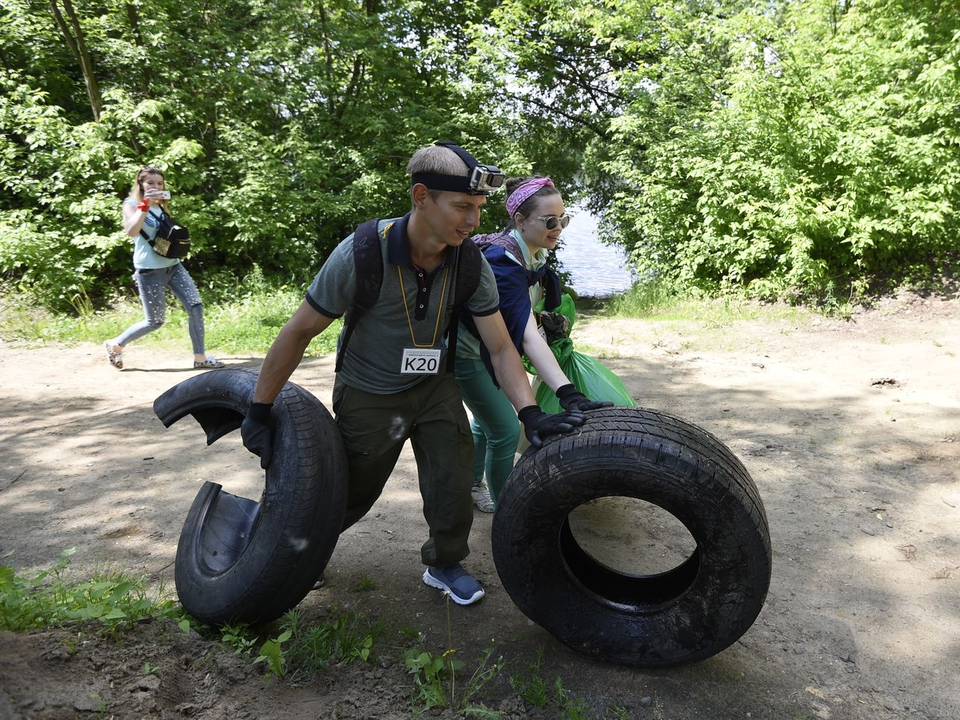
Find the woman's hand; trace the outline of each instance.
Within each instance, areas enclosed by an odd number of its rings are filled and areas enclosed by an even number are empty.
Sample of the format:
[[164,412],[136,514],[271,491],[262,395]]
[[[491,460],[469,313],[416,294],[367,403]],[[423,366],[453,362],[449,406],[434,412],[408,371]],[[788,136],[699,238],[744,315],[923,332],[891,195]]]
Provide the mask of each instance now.
[[562,407],[569,413],[583,413],[589,410],[611,407],[613,407],[613,403],[608,401],[595,401],[591,400],[577,390],[574,385],[571,383],[557,388],[555,392]]
[[155,205],[159,203],[163,199],[163,191],[158,189],[147,189],[144,193],[144,200],[149,201],[151,205]]

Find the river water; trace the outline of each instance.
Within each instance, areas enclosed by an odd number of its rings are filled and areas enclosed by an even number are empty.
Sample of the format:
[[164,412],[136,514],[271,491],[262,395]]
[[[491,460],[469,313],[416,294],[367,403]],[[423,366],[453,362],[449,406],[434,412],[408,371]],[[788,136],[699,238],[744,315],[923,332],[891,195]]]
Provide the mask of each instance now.
[[618,246],[602,243],[599,236],[598,219],[584,209],[570,208],[572,220],[561,236],[561,247],[556,251],[563,270],[570,273],[570,285],[577,294],[601,297],[613,295],[630,288],[636,279],[628,266],[626,253]]

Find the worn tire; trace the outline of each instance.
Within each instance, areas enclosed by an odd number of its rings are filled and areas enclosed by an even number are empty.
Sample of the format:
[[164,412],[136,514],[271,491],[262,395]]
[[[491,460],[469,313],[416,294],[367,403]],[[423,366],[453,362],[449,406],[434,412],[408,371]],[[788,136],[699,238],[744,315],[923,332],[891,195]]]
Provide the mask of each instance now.
[[[271,420],[274,428],[274,457],[265,474],[265,487],[259,501],[232,495],[214,483],[206,482],[198,493],[184,523],[178,545],[175,566],[175,583],[182,606],[196,619],[213,624],[232,622],[260,623],[274,620],[303,600],[329,560],[339,536],[346,507],[347,462],[339,430],[326,408],[310,393],[291,382],[285,385],[272,406]],[[153,409],[166,428],[191,413],[207,434],[207,445],[239,427],[249,406],[257,378],[256,372],[238,369],[209,371],[180,383],[156,399]]]
[[[514,469],[497,504],[492,533],[493,556],[505,590],[525,614],[571,648],[612,661],[638,667],[668,666],[711,657],[737,640],[754,622],[764,603],[771,576],[771,549],[765,513],[756,487],[742,463],[713,435],[676,417],[647,409],[618,407],[588,412],[586,424],[572,434],[551,438],[539,451],[528,450]],[[622,496],[646,501],[671,513],[687,528],[697,546],[689,558],[673,569],[653,575],[628,575],[602,564],[582,549],[570,528],[568,515],[581,504],[606,496]]]

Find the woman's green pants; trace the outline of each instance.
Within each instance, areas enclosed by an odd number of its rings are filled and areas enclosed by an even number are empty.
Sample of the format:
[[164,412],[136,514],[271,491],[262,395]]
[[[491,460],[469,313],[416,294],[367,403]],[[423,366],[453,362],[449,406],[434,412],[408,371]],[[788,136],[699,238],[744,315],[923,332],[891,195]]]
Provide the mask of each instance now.
[[516,411],[504,392],[495,385],[482,361],[461,358],[457,358],[455,369],[456,380],[462,397],[473,416],[471,427],[475,448],[474,471],[475,483],[479,482],[486,476],[488,488],[494,501],[498,498],[514,465],[516,452],[520,434],[520,426]]

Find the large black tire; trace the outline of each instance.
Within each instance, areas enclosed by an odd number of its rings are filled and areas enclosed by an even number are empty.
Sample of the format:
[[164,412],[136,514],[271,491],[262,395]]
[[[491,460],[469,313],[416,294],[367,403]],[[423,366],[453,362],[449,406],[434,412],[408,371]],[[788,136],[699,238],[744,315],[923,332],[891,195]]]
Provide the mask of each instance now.
[[[259,501],[231,495],[215,483],[206,482],[196,497],[183,526],[176,555],[175,583],[182,606],[196,619],[213,624],[232,622],[258,623],[271,621],[298,604],[307,594],[329,560],[339,536],[346,507],[347,462],[339,430],[326,408],[308,391],[288,382],[274,402],[271,417],[274,430],[274,457],[265,474],[265,487]],[[173,387],[155,400],[154,410],[166,428],[191,413],[207,434],[207,445],[239,427],[247,411],[257,378],[255,371],[228,369],[203,373]]]
[[[636,667],[668,666],[711,657],[737,640],[754,622],[764,603],[771,575],[771,551],[767,521],[757,489],[745,468],[726,446],[709,433],[674,416],[645,409],[620,407],[588,412],[586,424],[572,434],[552,438],[539,450],[528,450],[516,466],[498,500],[492,531],[493,558],[504,587],[520,610],[572,649]],[[689,558],[673,569],[653,575],[630,575],[602,564],[581,547],[570,528],[568,514],[584,503],[613,495],[643,500],[670,512],[686,527],[697,546]]]

